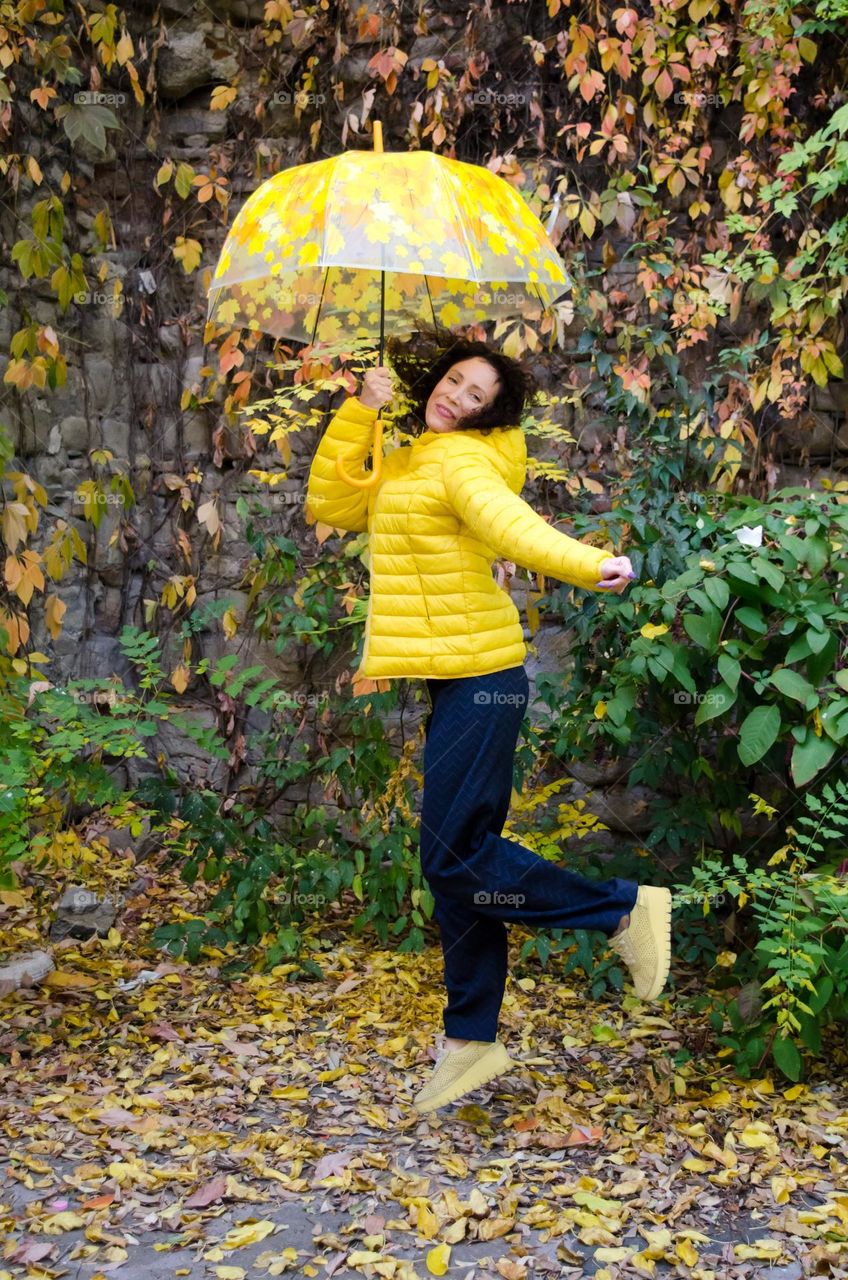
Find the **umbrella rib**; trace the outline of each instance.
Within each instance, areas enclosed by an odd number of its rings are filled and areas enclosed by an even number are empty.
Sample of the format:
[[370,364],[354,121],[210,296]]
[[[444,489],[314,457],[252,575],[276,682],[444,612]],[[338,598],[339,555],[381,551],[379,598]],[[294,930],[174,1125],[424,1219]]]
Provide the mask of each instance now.
[[310,346],[314,346],[314,343],[320,316],[321,309],[330,267],[326,266],[325,271],[321,295],[316,313],[316,315]]
[[423,277],[428,296],[428,300],[430,304],[433,321],[434,329],[438,327],[433,306],[432,299],[426,274]]
[[539,300],[542,307],[543,312],[548,309],[548,304],[546,304],[540,293],[536,282],[532,282],[528,281],[528,282],[534,290]]

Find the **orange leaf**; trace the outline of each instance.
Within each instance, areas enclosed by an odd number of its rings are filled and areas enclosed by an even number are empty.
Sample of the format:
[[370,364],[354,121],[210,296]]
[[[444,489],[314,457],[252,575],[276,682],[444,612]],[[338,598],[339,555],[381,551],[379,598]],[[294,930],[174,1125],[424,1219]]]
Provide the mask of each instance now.
[[45,609],[46,623],[53,639],[57,639],[61,631],[62,619],[67,607],[66,603],[55,595],[50,595],[45,601]]
[[171,683],[176,691],[181,694],[185,691],[188,683],[189,674],[189,670],[182,662],[175,667],[170,676]]
[[655,83],[655,87],[658,97],[663,101],[667,100],[673,91],[673,80],[666,68],[661,73],[657,78]]
[[115,1197],[111,1194],[103,1194],[87,1200],[81,1204],[81,1209],[97,1209],[106,1207],[110,1204],[115,1202]]
[[576,1126],[569,1134],[565,1146],[591,1144],[600,1140],[603,1134],[603,1128],[596,1126]]
[[48,104],[52,98],[57,96],[57,91],[52,87],[43,85],[31,91],[30,95],[31,101],[36,101],[42,110],[46,110]]

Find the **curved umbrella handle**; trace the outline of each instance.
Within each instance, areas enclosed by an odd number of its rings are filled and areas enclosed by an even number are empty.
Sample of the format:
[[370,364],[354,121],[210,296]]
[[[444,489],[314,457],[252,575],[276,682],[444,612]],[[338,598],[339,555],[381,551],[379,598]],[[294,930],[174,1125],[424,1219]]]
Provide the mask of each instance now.
[[340,478],[348,484],[359,489],[371,488],[379,482],[382,469],[382,437],[383,425],[379,414],[374,425],[373,460],[373,469],[370,477],[361,480],[350,476],[346,471],[344,467],[345,458],[340,456],[336,458],[336,471]]

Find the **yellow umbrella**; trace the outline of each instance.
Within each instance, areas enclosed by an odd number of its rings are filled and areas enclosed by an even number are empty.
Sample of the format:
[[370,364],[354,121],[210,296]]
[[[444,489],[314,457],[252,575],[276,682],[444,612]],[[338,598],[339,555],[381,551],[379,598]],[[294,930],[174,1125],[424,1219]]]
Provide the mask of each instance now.
[[[430,320],[447,328],[549,309],[571,284],[566,269],[539,220],[512,186],[490,170],[425,151],[383,153],[381,122],[374,121],[374,152],[352,151],[282,171],[263,183],[242,206],[224,243],[208,293],[208,319],[281,337],[288,336],[319,346],[324,342],[379,336],[378,363],[382,363],[386,318],[393,333],[411,332]],[[379,482],[383,423],[377,415],[371,478],[356,482],[338,461],[339,474],[349,483],[365,488]]]

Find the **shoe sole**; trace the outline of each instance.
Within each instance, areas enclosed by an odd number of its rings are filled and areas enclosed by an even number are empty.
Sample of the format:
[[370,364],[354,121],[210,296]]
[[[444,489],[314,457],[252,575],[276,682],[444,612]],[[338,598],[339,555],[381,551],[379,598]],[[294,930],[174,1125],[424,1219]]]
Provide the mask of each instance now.
[[466,1072],[425,1102],[412,1104],[423,1115],[460,1098],[485,1084],[516,1065],[510,1058],[503,1044],[498,1044],[494,1050],[472,1064]]
[[670,968],[671,952],[670,934],[671,930],[672,898],[670,890],[654,886],[644,888],[644,905],[649,913],[649,922],[654,934],[662,941],[658,944],[659,954],[659,965],[657,973],[648,992],[638,998],[648,1001],[656,999],[665,987]]

